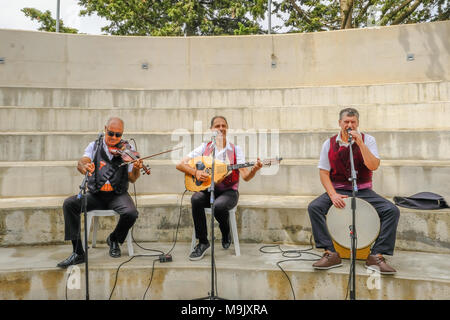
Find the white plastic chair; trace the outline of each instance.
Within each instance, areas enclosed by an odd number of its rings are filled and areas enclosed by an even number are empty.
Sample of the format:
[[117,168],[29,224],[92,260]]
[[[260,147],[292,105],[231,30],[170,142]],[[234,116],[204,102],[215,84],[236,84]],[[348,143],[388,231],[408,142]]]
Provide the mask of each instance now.
[[[98,217],[103,216],[111,216],[118,215],[118,213],[113,210],[92,210],[87,212],[87,237],[89,242],[89,235],[92,222],[92,218],[94,218],[93,234],[92,239],[92,247],[96,247],[96,239],[99,221],[98,223]],[[134,254],[134,250],[132,242],[131,231],[131,229],[130,229],[126,238],[128,252],[129,256],[133,256]],[[86,245],[83,243],[83,248],[86,249]],[[84,242],[84,236],[83,238],[83,242]]]
[[[237,206],[235,206],[235,207],[229,210],[229,222],[232,235],[232,240],[234,245],[235,253],[236,256],[240,256],[240,248],[238,234],[237,228],[236,217],[235,213],[236,213]],[[195,228],[194,228],[192,236],[191,248],[191,252],[193,251],[197,241],[196,238],[195,232]],[[209,208],[205,208],[205,214],[211,214],[211,209]]]

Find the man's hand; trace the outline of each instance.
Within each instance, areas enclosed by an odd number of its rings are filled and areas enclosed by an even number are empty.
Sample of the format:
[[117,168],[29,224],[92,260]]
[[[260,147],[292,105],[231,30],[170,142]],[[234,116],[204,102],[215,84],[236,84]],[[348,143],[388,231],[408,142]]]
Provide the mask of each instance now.
[[95,169],[95,167],[94,163],[90,162],[91,163],[86,163],[81,167],[82,173],[82,174],[86,174],[86,172],[89,172],[89,174],[87,175],[91,176]]
[[139,170],[143,168],[143,162],[141,161],[144,161],[140,159],[136,161],[133,164],[133,169],[135,169]]
[[208,180],[209,179],[209,175],[203,170],[197,170],[195,173],[195,177],[198,181],[202,181],[203,182]]
[[260,170],[263,166],[262,161],[261,163],[260,158],[257,158],[257,162],[254,165],[251,170],[256,173],[256,172]]
[[331,201],[332,201],[334,206],[341,209],[345,207],[345,202],[342,200],[349,197],[346,195],[342,195],[337,193],[331,196],[330,197]]
[[350,130],[350,136],[351,134],[352,138],[359,147],[363,141],[361,134],[357,131],[356,130],[352,130],[351,132]]

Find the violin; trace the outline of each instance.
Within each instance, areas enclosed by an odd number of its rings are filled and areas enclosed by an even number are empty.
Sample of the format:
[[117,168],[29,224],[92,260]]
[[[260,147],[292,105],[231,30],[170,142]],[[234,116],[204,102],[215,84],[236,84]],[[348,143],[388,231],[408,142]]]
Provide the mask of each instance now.
[[[121,140],[117,145],[112,147],[108,147],[110,153],[115,156],[120,156],[124,162],[125,163],[131,163],[136,161],[140,159],[140,156],[138,152],[131,149],[131,146],[127,140]],[[142,163],[142,170],[144,174],[150,175],[150,169],[146,165]]]

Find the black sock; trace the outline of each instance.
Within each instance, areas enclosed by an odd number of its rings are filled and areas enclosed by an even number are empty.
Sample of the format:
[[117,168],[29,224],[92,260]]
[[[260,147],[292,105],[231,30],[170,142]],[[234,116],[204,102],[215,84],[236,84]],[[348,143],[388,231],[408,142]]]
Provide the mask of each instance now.
[[72,240],[73,249],[73,253],[74,252],[80,255],[84,255],[84,252],[81,240],[79,239],[75,240]]
[[209,242],[207,238],[205,239],[199,239],[199,243],[205,244],[209,244]]

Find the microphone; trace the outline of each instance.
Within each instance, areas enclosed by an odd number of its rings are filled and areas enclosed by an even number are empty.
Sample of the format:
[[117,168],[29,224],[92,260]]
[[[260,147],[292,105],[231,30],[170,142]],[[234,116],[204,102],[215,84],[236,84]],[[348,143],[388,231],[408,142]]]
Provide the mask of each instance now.
[[351,143],[352,137],[353,136],[349,133],[353,130],[351,128],[347,128],[347,132],[349,137],[348,139],[349,143]]
[[217,130],[213,130],[215,131],[212,131],[212,139],[214,139],[221,133]]

